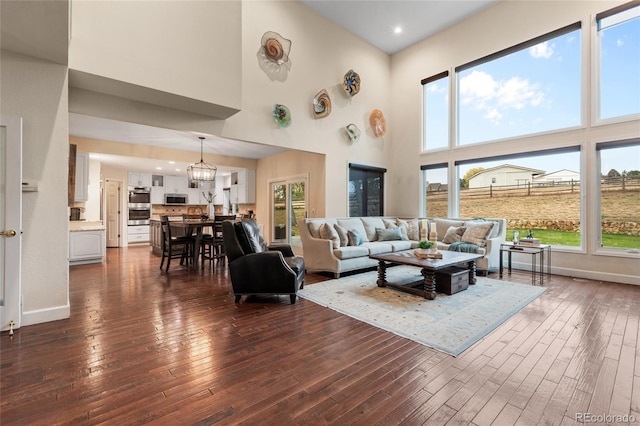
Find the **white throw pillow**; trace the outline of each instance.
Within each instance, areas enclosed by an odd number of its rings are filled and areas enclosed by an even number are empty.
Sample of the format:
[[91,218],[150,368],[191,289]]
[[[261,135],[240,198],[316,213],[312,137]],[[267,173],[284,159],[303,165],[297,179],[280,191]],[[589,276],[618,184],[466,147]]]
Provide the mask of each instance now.
[[336,230],[330,225],[325,223],[320,226],[320,237],[323,239],[331,240],[332,242],[333,249],[340,248],[340,244],[341,242],[338,234]]
[[466,229],[465,227],[456,227],[450,226],[447,231],[443,238],[442,242],[446,244],[451,244],[455,242],[460,242],[463,235]]
[[343,227],[348,231],[356,231],[361,237],[363,242],[369,242],[362,220],[358,218],[357,219],[338,219],[338,224]]
[[480,247],[486,247],[486,240],[488,236],[491,232],[494,225],[492,222],[483,222],[475,223],[467,222],[466,230],[465,230],[460,241],[469,243],[474,244]]
[[348,237],[348,231],[344,228],[338,224],[334,224],[334,227],[339,237],[340,243],[341,246],[344,247],[348,246],[349,242]]

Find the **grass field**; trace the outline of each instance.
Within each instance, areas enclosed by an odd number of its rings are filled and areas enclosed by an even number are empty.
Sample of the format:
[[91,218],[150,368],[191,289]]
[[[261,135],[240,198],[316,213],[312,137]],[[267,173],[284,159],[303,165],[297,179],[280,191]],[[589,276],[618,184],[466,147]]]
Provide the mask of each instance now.
[[[524,220],[567,221],[580,224],[580,196],[578,192],[572,193],[526,196],[527,195],[502,197],[483,197],[473,196],[472,192],[461,191],[460,212],[460,217],[503,217],[509,220]],[[640,190],[628,190],[626,191],[607,191],[602,193],[602,220],[609,222],[628,222],[637,223],[640,227]],[[580,234],[576,232],[567,232],[533,228],[533,234],[542,241],[553,245],[580,246]],[[603,246],[607,247],[628,248],[640,248],[640,236],[611,233],[603,233]],[[428,210],[427,215],[431,217],[447,217],[447,208],[446,193],[428,193]],[[507,240],[512,239],[514,229],[507,229]],[[519,229],[521,237],[526,235],[527,229]]]

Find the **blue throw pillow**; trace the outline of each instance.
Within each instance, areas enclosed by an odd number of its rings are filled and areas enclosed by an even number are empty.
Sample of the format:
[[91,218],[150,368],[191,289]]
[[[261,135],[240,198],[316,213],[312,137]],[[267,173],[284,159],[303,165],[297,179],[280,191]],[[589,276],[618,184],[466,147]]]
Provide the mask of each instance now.
[[348,231],[348,235],[349,245],[352,246],[357,246],[361,245],[363,241],[362,237],[358,232],[351,230]]
[[376,228],[377,240],[380,241],[387,241],[402,240],[402,236],[400,228],[390,228],[386,229],[380,228]]

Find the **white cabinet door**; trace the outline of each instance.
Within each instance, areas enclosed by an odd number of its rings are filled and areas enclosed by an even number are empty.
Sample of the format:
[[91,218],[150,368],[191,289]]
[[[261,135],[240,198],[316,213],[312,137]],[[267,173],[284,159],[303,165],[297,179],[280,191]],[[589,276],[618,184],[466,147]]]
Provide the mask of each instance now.
[[71,231],[69,234],[69,258],[70,262],[79,261],[86,261],[90,260],[101,261],[105,253],[105,230],[93,230],[91,231]]
[[75,183],[75,198],[74,198],[76,202],[86,202],[88,198],[89,170],[89,153],[77,153],[76,158]]
[[152,175],[149,173],[140,173],[140,186],[145,187],[151,187],[152,185]]
[[238,186],[237,184],[235,185],[231,185],[230,190],[230,200],[231,204],[236,204],[239,202],[238,199]]
[[[255,170],[244,169],[236,172],[235,179],[236,184],[231,184],[231,202],[239,204],[248,204],[255,203]],[[232,176],[232,183],[234,179],[234,176]]]
[[179,194],[183,194],[188,193],[188,181],[187,177],[169,175],[164,177],[164,187],[165,193]]
[[154,204],[163,204],[164,202],[164,187],[160,186],[152,186],[151,189],[151,203]]
[[152,187],[152,176],[150,173],[134,172],[128,172],[128,185],[138,187]]

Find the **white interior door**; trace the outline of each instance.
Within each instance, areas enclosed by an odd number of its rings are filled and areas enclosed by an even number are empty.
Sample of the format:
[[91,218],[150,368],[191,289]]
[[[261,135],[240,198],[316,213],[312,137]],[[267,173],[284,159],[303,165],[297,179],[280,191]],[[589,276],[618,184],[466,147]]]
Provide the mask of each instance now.
[[106,234],[107,236],[106,247],[120,247],[120,242],[121,216],[122,212],[121,205],[121,195],[122,183],[118,181],[107,181],[106,190]]
[[21,291],[21,231],[22,163],[21,159],[22,141],[22,119],[17,117],[0,116],[0,281],[0,322],[1,330],[15,329],[20,327],[21,321],[20,299]]

